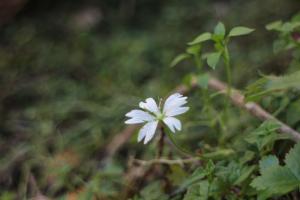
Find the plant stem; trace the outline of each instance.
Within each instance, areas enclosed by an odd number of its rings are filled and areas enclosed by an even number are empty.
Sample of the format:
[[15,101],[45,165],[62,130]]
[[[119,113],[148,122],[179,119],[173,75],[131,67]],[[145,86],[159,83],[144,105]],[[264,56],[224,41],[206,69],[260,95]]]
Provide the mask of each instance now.
[[225,121],[228,119],[229,113],[230,100],[231,94],[232,82],[231,71],[231,67],[229,53],[228,49],[225,43],[224,48],[224,62],[226,70],[227,82],[228,86],[226,90],[227,96],[228,97],[226,102],[225,117],[224,115]]
[[224,51],[224,61],[226,69],[227,81],[228,82],[227,93],[228,97],[230,97],[231,93],[232,83],[231,70],[230,59],[228,50],[227,46],[225,46]]
[[174,148],[175,146],[177,150],[184,155],[190,157],[195,157],[199,155],[196,155],[193,153],[189,151],[177,144],[172,135],[172,133],[170,133],[167,131],[166,133],[168,137],[170,142],[174,145]]
[[161,136],[158,142],[158,151],[157,158],[161,158],[163,154],[164,145],[165,131],[163,126],[162,124],[160,128],[161,132]]

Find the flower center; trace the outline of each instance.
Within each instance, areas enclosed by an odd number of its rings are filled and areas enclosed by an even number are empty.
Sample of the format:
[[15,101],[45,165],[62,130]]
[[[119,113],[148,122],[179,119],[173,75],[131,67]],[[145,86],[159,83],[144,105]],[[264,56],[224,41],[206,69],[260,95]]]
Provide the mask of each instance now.
[[159,112],[159,113],[156,114],[156,118],[159,120],[163,120],[164,116],[165,118],[164,114]]

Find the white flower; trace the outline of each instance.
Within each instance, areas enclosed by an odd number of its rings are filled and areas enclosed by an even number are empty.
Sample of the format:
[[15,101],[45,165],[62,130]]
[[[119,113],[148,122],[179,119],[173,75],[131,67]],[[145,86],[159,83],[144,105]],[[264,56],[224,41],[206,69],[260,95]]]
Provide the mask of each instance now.
[[162,109],[158,106],[153,98],[148,98],[143,102],[139,102],[139,107],[144,110],[140,110],[136,109],[129,112],[124,116],[131,118],[125,121],[126,124],[133,124],[146,123],[140,130],[138,136],[138,143],[144,139],[144,144],[147,144],[153,137],[155,133],[158,123],[161,121],[165,123],[173,133],[181,130],[181,123],[178,119],[173,116],[176,116],[182,114],[188,111],[190,107],[181,107],[187,103],[186,98],[182,94],[176,93],[169,96],[166,100]]

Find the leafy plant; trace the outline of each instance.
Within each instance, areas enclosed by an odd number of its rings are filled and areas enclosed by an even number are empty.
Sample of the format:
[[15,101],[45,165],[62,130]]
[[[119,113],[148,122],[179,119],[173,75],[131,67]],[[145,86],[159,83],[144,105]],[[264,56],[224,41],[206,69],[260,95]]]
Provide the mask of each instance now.
[[261,176],[257,177],[252,181],[251,185],[261,193],[258,193],[259,199],[266,199],[270,197],[281,195],[285,194],[300,187],[300,182],[300,142],[285,156],[285,164],[281,166],[278,159],[274,156],[267,156],[262,159],[259,164]]

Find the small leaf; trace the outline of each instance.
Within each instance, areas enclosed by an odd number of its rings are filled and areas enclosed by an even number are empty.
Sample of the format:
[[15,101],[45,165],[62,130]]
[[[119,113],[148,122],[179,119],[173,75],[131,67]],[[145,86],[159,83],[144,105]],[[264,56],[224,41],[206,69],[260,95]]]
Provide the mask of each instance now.
[[195,45],[188,47],[186,50],[186,52],[193,55],[197,55],[200,51],[201,50],[201,46],[199,45]]
[[226,157],[232,156],[235,152],[231,149],[221,149],[210,153],[206,153],[202,155],[204,158],[209,159],[207,158],[212,159],[222,159]]
[[250,33],[254,31],[255,30],[247,27],[240,26],[238,27],[234,27],[230,32],[228,36],[230,37],[237,36],[245,35]]
[[204,33],[203,33],[196,37],[193,41],[188,43],[190,45],[192,45],[200,43],[211,39],[211,33],[207,32],[206,32]]
[[223,36],[224,38],[225,34],[225,30],[226,32],[224,24],[221,22],[219,22],[216,26],[214,30],[214,34],[217,35]]
[[207,63],[211,68],[215,69],[216,66],[220,58],[221,54],[220,52],[212,52],[214,53],[209,53],[207,56]]
[[283,21],[277,21],[270,23],[266,25],[266,29],[269,30],[277,30],[277,31],[281,30],[282,22]]
[[207,180],[204,180],[196,184],[189,187],[183,199],[184,200],[193,200],[197,199],[202,200],[207,200],[209,196],[210,186],[209,188],[210,184]]
[[172,67],[176,66],[177,64],[186,59],[190,57],[190,55],[186,53],[182,53],[184,54],[180,54],[174,58],[170,65]]
[[253,172],[256,168],[256,166],[248,166],[244,167],[241,171],[241,173],[239,177],[234,183],[234,185],[238,185],[245,181],[246,179],[250,177]]

